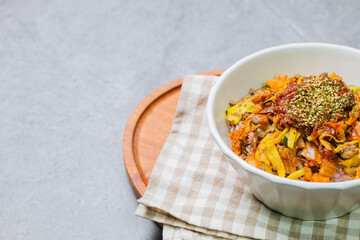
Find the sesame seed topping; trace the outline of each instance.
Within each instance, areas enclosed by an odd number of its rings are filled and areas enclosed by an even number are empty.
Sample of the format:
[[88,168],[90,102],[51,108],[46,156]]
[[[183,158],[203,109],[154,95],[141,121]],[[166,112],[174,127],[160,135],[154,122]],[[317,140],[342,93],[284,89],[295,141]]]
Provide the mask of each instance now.
[[351,109],[355,104],[355,100],[353,92],[347,88],[344,82],[340,79],[332,79],[325,77],[319,77],[311,76],[299,84],[291,84],[292,91],[287,91],[287,93],[279,94],[276,101],[281,103],[282,99],[287,99],[285,107],[282,107],[282,112],[285,113],[284,118],[286,123],[290,122],[292,126],[299,127],[299,126],[308,127],[313,127],[320,126],[328,122],[338,121],[346,117]]

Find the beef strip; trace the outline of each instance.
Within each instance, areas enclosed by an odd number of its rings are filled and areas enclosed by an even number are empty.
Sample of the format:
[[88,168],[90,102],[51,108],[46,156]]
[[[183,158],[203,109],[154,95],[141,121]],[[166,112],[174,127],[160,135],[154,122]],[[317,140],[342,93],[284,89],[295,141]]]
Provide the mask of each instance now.
[[297,79],[302,75],[298,74],[294,74],[292,77],[296,79]]
[[229,101],[229,106],[231,107],[237,104],[236,103],[234,100],[230,100],[232,101]]
[[245,154],[249,156],[252,152],[253,150],[256,146],[256,144],[257,138],[254,132],[250,132],[246,138],[245,137],[245,142],[243,150],[248,154]]
[[250,88],[249,90],[249,94],[251,97],[254,96],[257,91],[259,91],[259,89],[257,88]]
[[328,73],[327,72],[323,72],[325,73],[322,73],[319,75],[320,79],[324,79],[328,77]]
[[341,158],[345,159],[349,159],[355,156],[358,152],[358,150],[355,144],[349,144],[344,146],[342,151],[340,155],[341,157]]
[[333,177],[331,178],[334,182],[338,182],[352,180],[355,178],[353,177],[348,174],[342,169],[338,168],[335,173]]
[[248,112],[244,112],[246,113],[243,113],[242,118],[243,119],[245,120],[247,117],[251,115],[252,114]]
[[257,137],[260,139],[262,139],[266,136],[265,131],[260,128],[257,128],[255,132],[256,132]]
[[259,116],[255,115],[251,117],[252,124],[253,123],[256,125],[261,123],[262,122],[262,118]]

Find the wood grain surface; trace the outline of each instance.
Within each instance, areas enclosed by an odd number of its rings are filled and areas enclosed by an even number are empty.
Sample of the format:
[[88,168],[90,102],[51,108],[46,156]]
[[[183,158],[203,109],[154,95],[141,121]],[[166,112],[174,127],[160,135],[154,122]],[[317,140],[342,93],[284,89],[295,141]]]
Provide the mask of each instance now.
[[[129,180],[136,195],[139,199],[144,194],[153,168],[164,144],[170,132],[175,113],[183,79],[179,79],[168,84],[158,89],[145,98],[134,110],[130,116],[126,125],[123,138],[123,157]],[[218,70],[199,74],[206,75],[221,75],[224,70]]]

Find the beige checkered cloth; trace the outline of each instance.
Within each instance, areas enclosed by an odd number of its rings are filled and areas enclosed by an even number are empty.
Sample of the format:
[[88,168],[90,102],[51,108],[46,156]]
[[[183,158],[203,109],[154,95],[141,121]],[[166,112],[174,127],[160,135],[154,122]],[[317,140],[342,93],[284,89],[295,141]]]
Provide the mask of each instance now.
[[307,221],[286,217],[267,208],[254,197],[246,186],[239,180],[235,171],[229,164],[210,136],[205,115],[205,108],[209,92],[217,77],[196,75],[186,77],[183,83],[176,114],[172,127],[171,133],[168,138],[154,168],[145,194],[140,200],[136,215],[144,217],[163,224],[163,239],[246,239],[250,238],[263,239],[360,239],[360,210],[355,211],[343,217],[324,221]]

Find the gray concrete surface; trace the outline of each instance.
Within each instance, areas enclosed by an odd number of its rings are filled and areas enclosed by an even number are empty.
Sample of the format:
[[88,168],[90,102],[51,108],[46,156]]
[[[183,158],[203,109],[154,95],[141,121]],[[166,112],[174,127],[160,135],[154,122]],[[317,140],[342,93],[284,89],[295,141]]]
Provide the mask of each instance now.
[[155,0],[151,1],[104,0],[100,1],[47,0],[20,1],[0,0],[0,239],[37,239],[161,239],[161,230],[155,223],[134,216],[137,203],[127,179],[122,158],[122,134],[130,113],[141,100],[155,89],[187,74],[226,68],[238,59],[263,48],[286,43],[315,41],[328,42],[360,47],[360,20],[358,16],[360,1],[265,1],[250,0],[202,1],[198,0],[176,1]]

